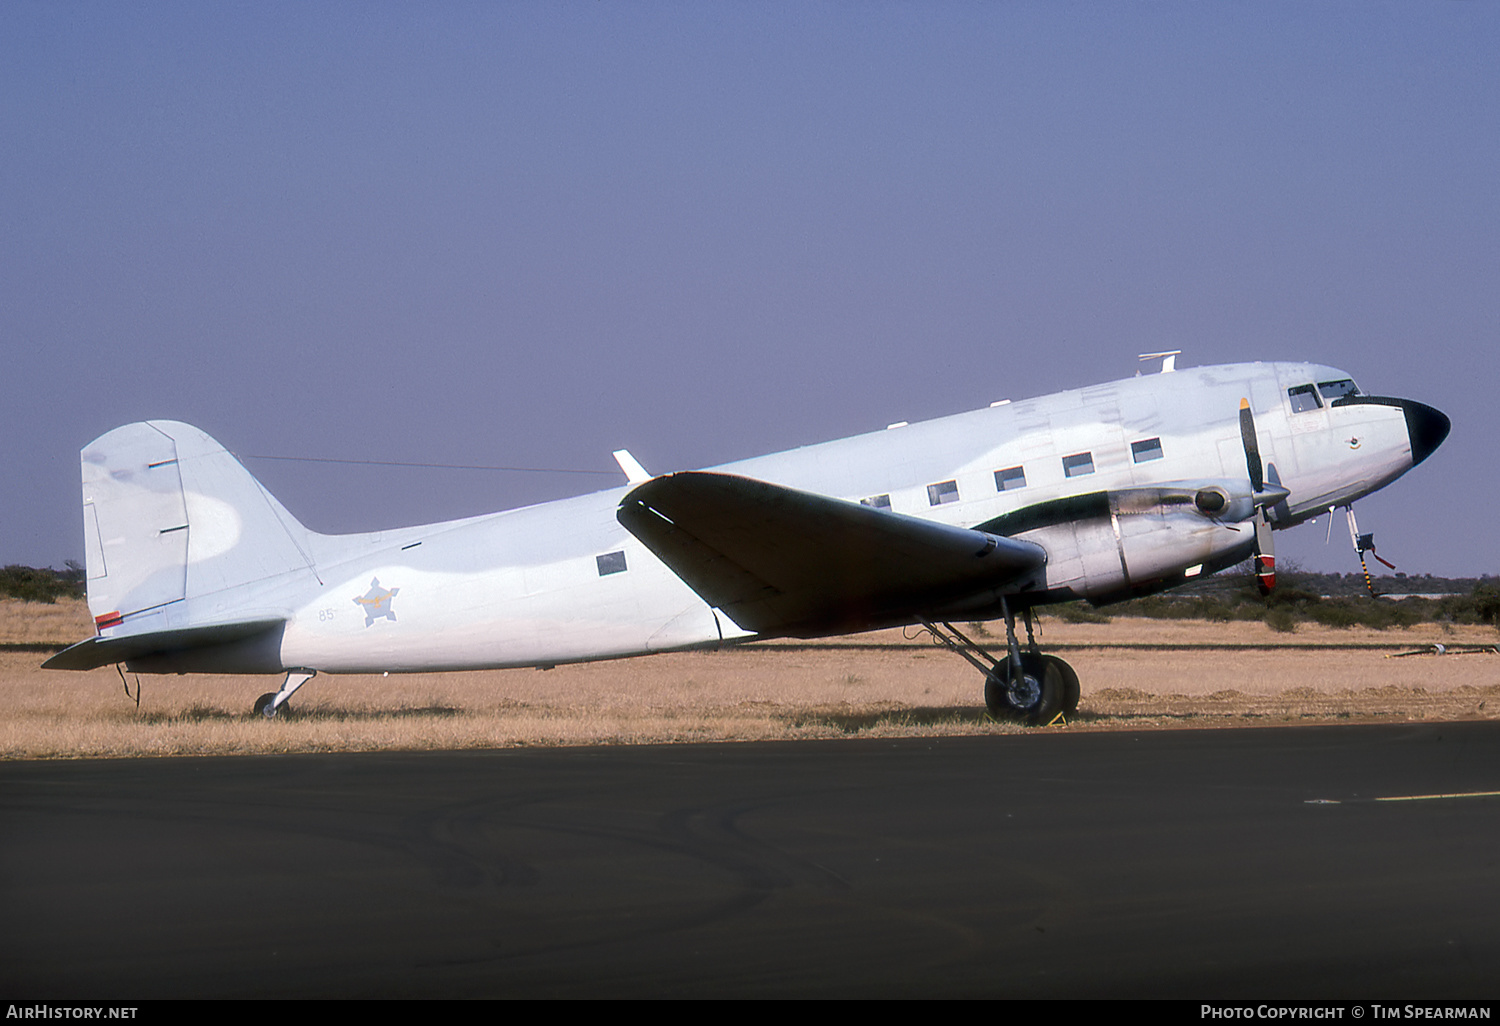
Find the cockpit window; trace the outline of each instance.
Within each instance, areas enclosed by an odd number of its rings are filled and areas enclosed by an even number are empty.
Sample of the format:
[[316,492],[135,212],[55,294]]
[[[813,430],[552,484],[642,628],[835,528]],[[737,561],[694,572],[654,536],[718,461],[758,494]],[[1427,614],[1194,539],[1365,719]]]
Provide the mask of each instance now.
[[1305,384],[1289,388],[1288,391],[1293,413],[1298,413],[1312,411],[1321,408],[1322,404],[1314,385],[1310,384]]
[[1360,391],[1355,383],[1349,379],[1343,379],[1334,381],[1318,382],[1318,388],[1323,398],[1331,401],[1335,399],[1350,395],[1359,395]]

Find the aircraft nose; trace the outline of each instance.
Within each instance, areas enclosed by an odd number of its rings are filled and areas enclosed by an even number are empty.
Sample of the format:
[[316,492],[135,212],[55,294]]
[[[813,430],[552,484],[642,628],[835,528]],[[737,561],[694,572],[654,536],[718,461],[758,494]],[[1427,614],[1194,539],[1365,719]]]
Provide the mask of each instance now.
[[1422,462],[1445,440],[1451,430],[1451,421],[1445,414],[1430,406],[1409,400],[1403,400],[1402,404],[1411,445],[1413,466]]

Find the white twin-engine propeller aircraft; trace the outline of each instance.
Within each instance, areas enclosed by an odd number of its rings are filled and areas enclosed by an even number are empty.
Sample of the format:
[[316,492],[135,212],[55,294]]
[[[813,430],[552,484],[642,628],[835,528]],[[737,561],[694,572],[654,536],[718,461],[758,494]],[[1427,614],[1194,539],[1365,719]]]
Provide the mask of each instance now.
[[[1079,678],[1063,660],[1039,652],[1031,627],[1032,607],[1083,598],[1099,604],[1167,589],[1255,556],[1263,588],[1274,585],[1273,532],[1345,505],[1390,483],[1435,451],[1451,429],[1445,414],[1415,401],[1364,395],[1344,371],[1307,363],[1256,363],[1175,370],[1171,354],[1162,372],[908,425],[703,470],[651,476],[624,450],[616,454],[629,483],[594,494],[452,522],[365,534],[326,535],[307,530],[212,437],[184,423],[151,420],[114,429],[81,450],[88,601],[98,634],[49,658],[48,668],[87,669],[118,662],[137,672],[286,673],[282,686],[255,704],[269,718],[315,673],[401,672],[538,666],[702,648],[761,637],[817,637],[918,623],[984,673],[986,705],[994,715],[1041,724],[1077,710]],[[996,618],[1006,620],[1007,651],[993,656],[951,625]],[[1016,614],[1023,615],[1029,641],[1017,642]]]

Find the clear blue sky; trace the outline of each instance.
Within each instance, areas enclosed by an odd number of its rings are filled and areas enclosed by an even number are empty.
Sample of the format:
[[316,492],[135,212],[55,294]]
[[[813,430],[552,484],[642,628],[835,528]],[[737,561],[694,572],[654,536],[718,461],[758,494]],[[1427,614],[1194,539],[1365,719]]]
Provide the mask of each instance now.
[[[1500,274],[1500,3],[1351,3],[79,3],[15,0],[0,6],[0,429],[0,562],[56,566],[82,556],[77,449],[107,429],[147,417],[191,421],[226,443],[309,527],[332,532],[444,519],[615,485],[619,476],[377,469],[248,459],[251,454],[614,470],[609,451],[627,445],[651,471],[686,469],[1135,373],[1137,351],[1183,348],[1182,364],[1310,358],[1350,370],[1368,391],[1416,397],[1449,413],[1454,434],[1429,462],[1356,510],[1403,571],[1498,573],[1496,453]],[[1278,536],[1280,554],[1313,569],[1357,570],[1342,522],[1325,548],[1322,523]]]

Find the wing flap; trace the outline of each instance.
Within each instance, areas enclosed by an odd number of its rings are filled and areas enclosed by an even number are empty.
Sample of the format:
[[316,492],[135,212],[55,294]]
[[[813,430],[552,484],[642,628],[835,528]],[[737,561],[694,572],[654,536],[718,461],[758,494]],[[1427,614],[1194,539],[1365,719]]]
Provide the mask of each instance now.
[[656,478],[628,493],[617,511],[618,520],[711,605],[718,607],[743,628],[765,634],[815,635],[909,622],[956,599],[1012,585],[1045,563],[1045,551],[1039,545],[908,516],[739,476],[707,472],[688,472]]

